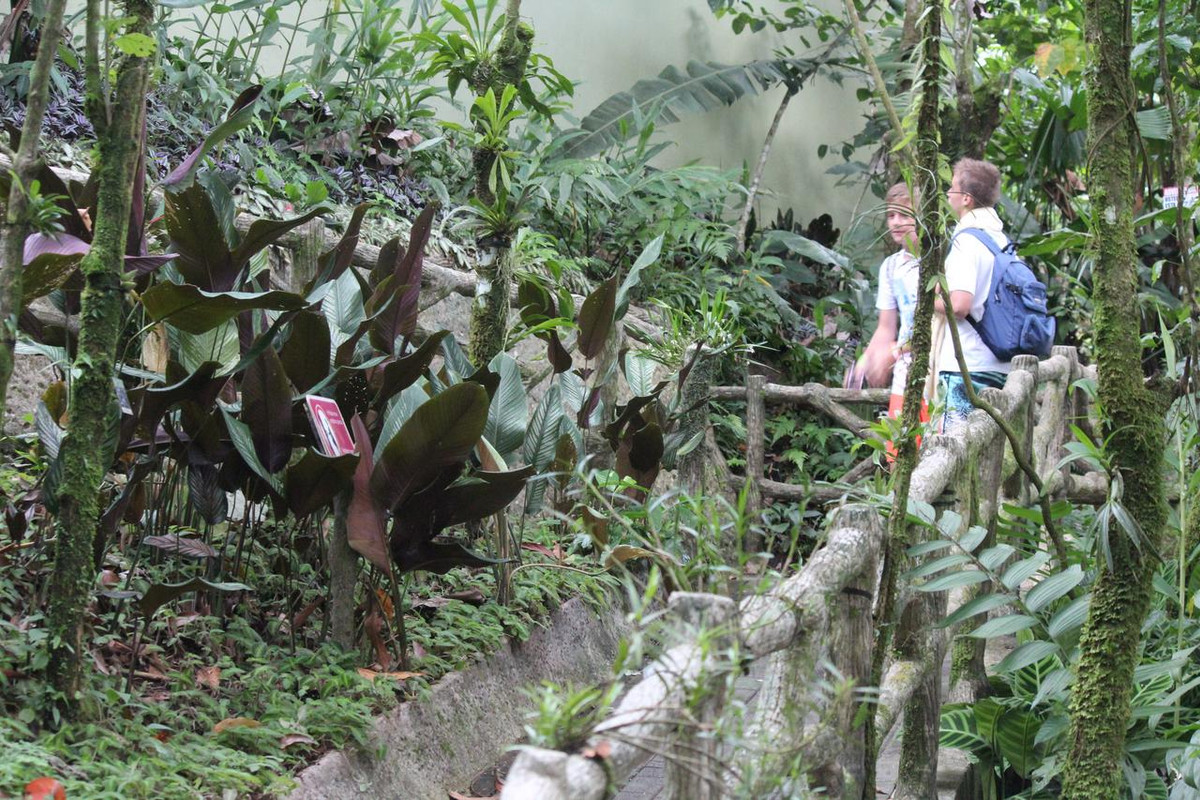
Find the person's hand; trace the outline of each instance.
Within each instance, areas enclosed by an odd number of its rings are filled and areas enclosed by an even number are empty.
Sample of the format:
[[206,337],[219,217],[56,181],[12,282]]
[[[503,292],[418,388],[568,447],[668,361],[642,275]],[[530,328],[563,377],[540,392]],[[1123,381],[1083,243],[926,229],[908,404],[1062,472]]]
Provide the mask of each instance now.
[[878,388],[888,386],[891,380],[893,367],[897,358],[891,345],[883,346],[872,344],[865,353],[865,362],[867,382],[870,386]]

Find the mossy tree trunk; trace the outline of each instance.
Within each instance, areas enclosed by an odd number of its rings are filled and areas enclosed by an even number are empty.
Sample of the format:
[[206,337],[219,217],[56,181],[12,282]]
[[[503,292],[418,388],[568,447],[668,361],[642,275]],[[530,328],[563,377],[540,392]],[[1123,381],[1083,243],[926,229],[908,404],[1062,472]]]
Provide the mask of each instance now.
[[1133,219],[1134,208],[1135,146],[1132,110],[1135,96],[1130,74],[1131,18],[1125,0],[1085,0],[1085,36],[1089,62],[1087,74],[1089,171],[1087,180],[1092,207],[1092,230],[1096,248],[1093,296],[1100,403],[1105,413],[1103,432],[1115,470],[1124,481],[1123,504],[1140,526],[1145,543],[1139,551],[1126,532],[1114,524],[1109,535],[1112,569],[1101,563],[1088,617],[1081,636],[1077,678],[1071,695],[1071,741],[1064,773],[1063,797],[1075,800],[1115,800],[1123,795],[1122,761],[1133,672],[1138,661],[1140,629],[1148,609],[1152,565],[1148,543],[1158,540],[1165,522],[1163,470],[1163,404],[1144,387],[1136,296],[1138,281]]
[[32,69],[20,144],[16,152],[11,154],[13,162],[13,180],[9,193],[3,221],[0,225],[0,419],[6,410],[7,390],[14,364],[13,359],[22,299],[23,283],[22,279],[24,242],[30,231],[28,219],[29,203],[26,191],[39,169],[40,134],[49,95],[50,76],[60,39],[66,0],[51,0],[46,8],[42,23],[38,52]]
[[[905,510],[918,457],[916,436],[930,359],[934,306],[933,277],[941,272],[945,249],[941,220],[942,193],[938,175],[941,107],[938,92],[942,70],[940,47],[942,32],[942,6],[940,0],[926,0],[924,9],[922,90],[915,142],[914,174],[908,178],[918,197],[918,226],[921,233],[921,255],[918,284],[920,292],[914,316],[911,363],[908,370],[901,415],[911,435],[898,437],[896,458],[893,469],[894,512],[890,514],[879,593],[876,641],[871,669],[871,685],[878,686],[882,679],[884,663],[890,651],[892,632],[897,621],[895,605],[897,576],[902,569],[909,537]],[[875,788],[875,764],[878,748],[872,707],[866,723],[866,777],[864,796],[871,796]]]
[[[468,354],[475,366],[485,366],[495,355],[503,350],[507,333],[510,290],[513,270],[510,233],[490,234],[481,239],[481,252],[477,270],[476,296],[471,311]],[[519,86],[525,81],[525,70],[531,52],[534,32],[531,26],[520,21],[520,0],[507,0],[505,25],[495,54],[480,64],[471,81],[472,90],[480,97],[492,89],[498,103],[506,86]],[[472,154],[475,183],[475,197],[486,206],[496,206],[497,198],[488,183],[497,154],[487,148],[476,147]]]
[[[67,433],[60,452],[61,476],[57,494],[59,511],[55,524],[56,542],[49,592],[47,624],[50,634],[49,680],[61,694],[68,714],[76,708],[86,650],[84,635],[86,611],[96,573],[93,550],[100,511],[99,488],[113,457],[119,415],[114,394],[115,359],[124,310],[123,263],[128,227],[149,67],[148,58],[121,56],[116,67],[114,96],[110,99],[101,81],[98,41],[101,16],[98,0],[89,0],[87,8],[88,54],[88,109],[97,134],[98,198],[92,245],[81,265],[85,285],[81,300],[79,341],[71,390]],[[155,5],[149,0],[124,0],[122,14],[128,21],[125,32],[149,35]]]

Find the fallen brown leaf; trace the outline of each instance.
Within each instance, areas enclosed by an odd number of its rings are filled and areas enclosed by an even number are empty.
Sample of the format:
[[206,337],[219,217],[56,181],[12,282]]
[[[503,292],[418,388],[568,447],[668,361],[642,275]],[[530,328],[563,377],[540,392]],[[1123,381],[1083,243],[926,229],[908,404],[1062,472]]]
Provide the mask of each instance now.
[[254,719],[242,717],[226,718],[213,726],[212,732],[218,734],[226,730],[239,727],[254,728],[260,727],[261,723]]
[[298,745],[313,746],[317,746],[318,742],[312,737],[302,734],[289,734],[282,737],[280,741],[280,745],[281,749],[286,749],[290,747]]
[[216,666],[207,666],[197,669],[195,678],[197,683],[215,692],[219,689],[220,684],[221,672],[220,668]]

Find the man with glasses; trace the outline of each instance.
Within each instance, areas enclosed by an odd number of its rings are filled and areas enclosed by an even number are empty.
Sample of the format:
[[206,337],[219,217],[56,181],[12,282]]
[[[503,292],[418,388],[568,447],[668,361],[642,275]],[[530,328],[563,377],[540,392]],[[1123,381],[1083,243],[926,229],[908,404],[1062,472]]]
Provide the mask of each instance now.
[[[946,280],[949,290],[949,303],[958,332],[971,382],[976,391],[985,386],[1001,388],[1011,367],[1011,362],[999,360],[984,343],[968,319],[981,320],[991,285],[994,257],[985,245],[971,234],[959,235],[968,228],[980,229],[1002,248],[1009,243],[994,207],[1000,197],[1000,172],[994,165],[985,161],[964,158],[955,164],[947,201],[958,220],[945,263]],[[935,353],[941,397],[945,405],[941,432],[947,432],[965,419],[973,408],[964,389],[964,380],[959,368],[951,335],[948,331],[943,339],[940,352]],[[946,306],[940,294],[935,302],[935,311],[946,314]]]

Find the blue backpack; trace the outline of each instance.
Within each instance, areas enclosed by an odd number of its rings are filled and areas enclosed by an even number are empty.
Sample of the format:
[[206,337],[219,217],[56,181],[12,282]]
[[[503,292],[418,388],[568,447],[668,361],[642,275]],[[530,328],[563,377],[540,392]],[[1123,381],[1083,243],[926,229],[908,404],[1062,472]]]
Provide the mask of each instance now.
[[989,294],[984,304],[983,317],[976,322],[969,314],[966,318],[979,334],[984,343],[1000,361],[1010,361],[1014,355],[1030,354],[1042,357],[1048,356],[1055,341],[1056,323],[1048,311],[1046,287],[1016,253],[1016,244],[1011,242],[1003,248],[999,247],[989,234],[978,228],[967,228],[961,232],[970,234],[984,244],[995,258]]

